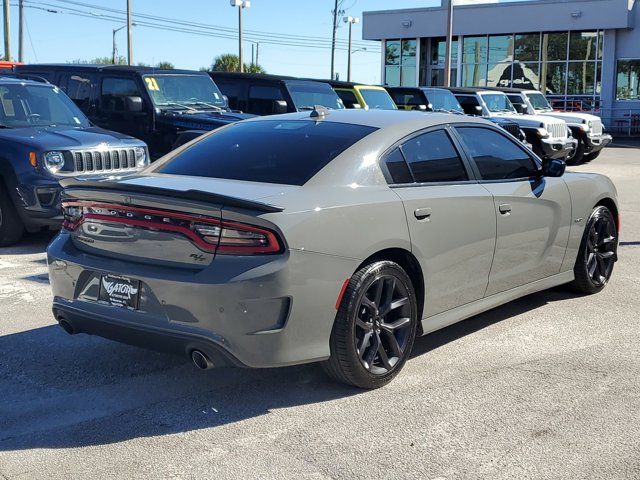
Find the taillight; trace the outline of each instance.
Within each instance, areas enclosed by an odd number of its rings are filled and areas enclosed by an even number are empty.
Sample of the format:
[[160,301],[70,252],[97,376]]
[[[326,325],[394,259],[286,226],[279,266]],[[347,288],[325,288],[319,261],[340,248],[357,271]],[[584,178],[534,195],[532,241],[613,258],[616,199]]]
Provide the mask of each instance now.
[[284,248],[276,233],[266,228],[235,222],[226,221],[204,216],[137,207],[82,201],[62,202],[64,218],[63,228],[67,230],[75,230],[84,222],[88,220],[102,221],[161,231],[168,231],[181,234],[187,237],[202,250],[214,253],[233,255],[279,254]]

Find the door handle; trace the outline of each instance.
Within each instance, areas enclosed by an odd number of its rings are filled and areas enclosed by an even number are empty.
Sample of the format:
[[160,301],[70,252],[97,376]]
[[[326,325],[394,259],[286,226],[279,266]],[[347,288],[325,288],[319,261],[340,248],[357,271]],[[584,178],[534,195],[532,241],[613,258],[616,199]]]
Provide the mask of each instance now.
[[432,212],[431,208],[425,207],[427,208],[419,208],[414,210],[414,215],[416,219],[421,220],[429,220]]
[[510,204],[502,204],[500,205],[499,206],[499,210],[501,214],[505,215],[510,214],[510,213],[512,209]]

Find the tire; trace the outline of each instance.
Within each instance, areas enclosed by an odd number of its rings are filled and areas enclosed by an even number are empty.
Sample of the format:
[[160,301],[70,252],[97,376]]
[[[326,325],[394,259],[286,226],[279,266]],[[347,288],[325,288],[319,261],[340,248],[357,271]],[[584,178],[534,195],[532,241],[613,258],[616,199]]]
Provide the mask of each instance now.
[[0,179],[0,247],[8,246],[17,242],[21,239],[24,232],[24,225],[18,214],[8,193],[5,189]]
[[584,155],[583,160],[585,162],[589,162],[596,159],[600,154],[602,150],[600,150],[587,154]]
[[618,236],[615,219],[611,211],[606,206],[598,206],[593,211],[587,222],[574,268],[575,280],[568,285],[572,290],[582,293],[593,294],[600,292],[607,284],[612,275],[613,267],[617,259]]
[[575,150],[572,151],[566,158],[565,162],[569,165],[577,165],[583,162],[585,153],[585,148],[584,141],[578,137],[578,143]]
[[354,274],[348,283],[338,310],[330,338],[330,358],[322,364],[326,373],[337,381],[365,389],[379,388],[390,382],[404,366],[413,346],[416,333],[418,320],[415,290],[409,277],[399,265],[390,261],[378,261],[363,267]]

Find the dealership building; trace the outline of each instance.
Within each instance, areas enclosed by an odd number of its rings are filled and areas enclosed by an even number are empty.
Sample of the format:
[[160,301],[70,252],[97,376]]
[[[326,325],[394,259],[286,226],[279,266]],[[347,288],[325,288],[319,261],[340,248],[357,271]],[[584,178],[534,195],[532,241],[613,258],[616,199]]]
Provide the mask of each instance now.
[[[608,126],[620,130],[640,130],[640,0],[534,0],[530,1],[458,0],[454,2],[451,83],[460,86],[508,86],[534,88],[544,91],[556,108],[598,110]],[[447,17],[446,0],[438,7],[363,12],[363,39],[382,41],[381,79],[387,85],[424,86],[443,85],[444,76]]]

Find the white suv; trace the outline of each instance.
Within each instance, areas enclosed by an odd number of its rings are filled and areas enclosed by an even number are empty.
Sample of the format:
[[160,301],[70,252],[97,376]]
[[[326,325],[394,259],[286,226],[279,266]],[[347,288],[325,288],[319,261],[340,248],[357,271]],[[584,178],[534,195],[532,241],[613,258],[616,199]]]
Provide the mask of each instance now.
[[579,142],[575,151],[566,159],[569,164],[576,164],[586,161],[590,161],[596,158],[604,147],[611,143],[612,139],[611,135],[604,133],[604,127],[599,116],[578,112],[564,112],[554,111],[545,97],[541,92],[534,90],[508,89],[501,89],[508,97],[515,107],[525,113],[547,116],[551,116],[565,120],[569,126],[573,135]]
[[501,91],[478,88],[453,88],[448,88],[456,97],[467,114],[493,118],[497,117],[506,118],[517,123],[525,133],[527,142],[531,144],[534,152],[543,159],[565,159],[575,152],[577,142],[572,136],[569,128],[564,120],[548,116],[521,114],[517,111],[507,96]]

